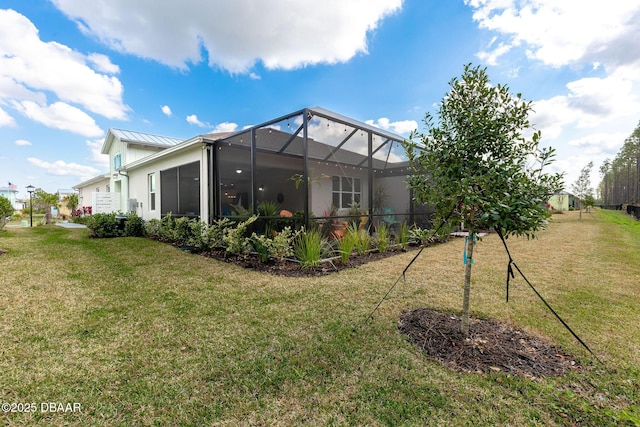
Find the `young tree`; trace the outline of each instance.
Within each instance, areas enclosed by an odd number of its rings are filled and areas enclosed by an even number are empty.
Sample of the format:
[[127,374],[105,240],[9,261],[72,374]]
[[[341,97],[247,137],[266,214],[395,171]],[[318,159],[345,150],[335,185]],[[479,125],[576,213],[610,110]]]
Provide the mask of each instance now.
[[572,190],[574,194],[578,199],[579,203],[579,219],[581,220],[582,208],[586,201],[588,196],[591,196],[589,200],[590,202],[593,198],[592,194],[593,190],[590,186],[590,178],[591,170],[593,166],[593,162],[589,162],[581,171],[579,178],[572,184]]
[[3,196],[0,196],[0,231],[6,224],[8,216],[9,217],[14,213],[14,209],[9,199]]
[[50,223],[52,215],[52,207],[57,207],[59,204],[59,195],[56,193],[48,193],[42,189],[39,188],[35,190],[34,199],[34,204],[43,208],[45,211],[46,224]]
[[537,130],[527,137],[524,132],[530,128],[529,115],[532,109],[531,103],[523,100],[520,94],[512,95],[506,85],[491,86],[486,68],[474,67],[465,65],[462,77],[450,80],[450,89],[439,105],[437,123],[429,112],[424,119],[426,133],[413,133],[406,147],[413,175],[407,181],[417,201],[431,205],[442,219],[451,213],[451,218],[463,222],[468,231],[466,246],[466,263],[461,332],[467,337],[469,332],[469,307],[473,250],[477,232],[481,229],[497,229],[506,237],[512,235],[535,236],[535,232],[546,225],[548,212],[545,206],[551,194],[562,189],[562,174],[545,174],[542,170],[552,162],[554,150],[550,148],[542,149],[538,147],[540,134]]
[[63,199],[66,204],[66,206],[72,214],[75,211],[78,206],[79,202],[78,194],[70,194],[66,196]]

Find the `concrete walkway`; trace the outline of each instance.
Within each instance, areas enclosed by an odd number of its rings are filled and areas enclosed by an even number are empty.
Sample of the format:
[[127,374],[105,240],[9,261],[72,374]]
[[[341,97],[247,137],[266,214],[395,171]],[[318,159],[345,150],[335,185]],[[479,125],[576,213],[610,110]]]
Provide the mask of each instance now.
[[87,228],[86,225],[82,224],[69,222],[63,221],[64,222],[59,222],[55,224],[55,225],[66,228]]

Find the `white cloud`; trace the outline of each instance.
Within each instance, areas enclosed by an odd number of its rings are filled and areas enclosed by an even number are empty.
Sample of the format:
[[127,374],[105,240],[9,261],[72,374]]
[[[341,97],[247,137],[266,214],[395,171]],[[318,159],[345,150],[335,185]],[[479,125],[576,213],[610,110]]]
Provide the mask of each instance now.
[[474,9],[473,17],[481,27],[498,33],[505,39],[494,48],[495,38],[488,44],[493,51],[480,54],[490,62],[495,61],[514,47],[525,45],[531,58],[555,67],[571,64],[602,62],[611,68],[630,63],[638,63],[637,42],[640,38],[640,4],[636,1],[618,1],[613,4],[605,2],[574,0],[465,0],[465,3]]
[[312,0],[272,0],[268,2],[256,2],[252,0],[219,1],[191,0],[172,2],[113,0],[108,1],[52,0],[55,5],[77,23],[81,30],[96,37],[104,43],[115,49],[158,61],[174,67],[185,68],[189,63],[196,64],[203,60],[202,50],[206,51],[210,65],[222,68],[234,73],[248,72],[257,61],[261,61],[267,69],[292,69],[320,63],[346,62],[359,53],[367,53],[367,36],[387,16],[400,10],[403,0],[359,0],[355,1],[327,0],[320,2]]
[[215,128],[210,132],[212,133],[227,132],[235,132],[238,128],[238,124],[230,122],[224,122],[215,126]]
[[165,106],[161,106],[161,109],[163,113],[164,114],[168,117],[170,117],[172,116],[172,112],[171,108],[167,105],[163,105]]
[[100,71],[109,74],[119,74],[120,70],[119,66],[112,63],[109,58],[105,55],[96,53],[92,53],[87,56],[87,60],[91,63]]
[[27,159],[30,164],[45,170],[51,175],[62,176],[73,176],[78,177],[82,180],[88,179],[99,174],[101,172],[93,167],[81,165],[76,163],[68,163],[62,160],[58,160],[52,163],[36,158],[31,157]]
[[104,170],[108,170],[109,166],[109,157],[101,153],[102,146],[103,146],[104,141],[101,137],[101,139],[90,140],[86,140],[86,145],[89,149],[90,153],[88,160],[92,163],[98,166]]
[[249,77],[254,80],[260,80],[261,78],[262,77],[254,72],[250,72],[252,73],[249,73]]
[[368,120],[364,123],[386,130],[389,130],[400,135],[406,135],[415,130],[418,129],[418,123],[413,120],[408,120],[392,122],[387,118],[383,117],[378,119],[377,121],[372,120]]
[[614,157],[620,148],[624,141],[628,136],[628,134],[622,133],[596,133],[569,141],[568,145],[579,148],[582,154],[587,156]]
[[32,101],[45,104],[47,96],[54,96],[62,102],[74,104],[82,108],[110,119],[126,119],[129,109],[122,101],[123,90],[122,83],[113,75],[120,70],[105,55],[92,53],[85,55],[57,42],[45,42],[40,39],[37,28],[28,18],[12,10],[0,10],[0,88],[0,103],[10,101]]
[[20,146],[32,146],[32,143],[29,141],[20,139],[15,141],[15,145]]
[[186,121],[190,124],[196,125],[200,127],[205,127],[206,125],[198,119],[197,115],[193,114],[186,117]]
[[48,127],[59,129],[90,137],[102,135],[104,131],[98,127],[93,118],[81,110],[63,102],[58,102],[54,103],[49,106],[43,106],[31,101],[22,101],[21,103],[15,102],[13,106],[27,117]]
[[605,78],[584,78],[567,84],[568,93],[539,101],[534,104],[535,113],[532,118],[534,125],[541,130],[544,137],[557,138],[565,126],[574,125],[580,128],[593,128],[620,118],[632,116],[637,120],[637,115],[640,111],[640,100],[633,89],[633,82],[624,78],[620,78],[615,74]]
[[1,108],[0,109],[0,127],[6,126],[10,127],[14,127],[16,124],[14,119],[5,111]]

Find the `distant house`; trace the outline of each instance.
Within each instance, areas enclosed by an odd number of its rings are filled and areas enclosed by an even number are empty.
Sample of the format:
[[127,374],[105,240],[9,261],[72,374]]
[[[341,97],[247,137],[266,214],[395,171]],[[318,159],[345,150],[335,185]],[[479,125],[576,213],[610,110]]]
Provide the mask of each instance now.
[[24,208],[23,202],[18,199],[18,190],[16,185],[9,183],[9,185],[5,187],[5,186],[0,187],[0,195],[8,199],[15,210],[20,210]]
[[575,207],[574,196],[567,192],[560,192],[555,194],[550,198],[548,203],[553,210],[561,212],[563,211],[567,211]]
[[145,219],[160,218],[167,214],[197,218],[208,221],[230,215],[241,207],[254,213],[262,202],[272,202],[306,222],[331,215],[366,217],[373,223],[388,220],[424,223],[424,214],[411,201],[411,195],[404,182],[408,173],[408,160],[402,145],[403,137],[319,107],[303,109],[237,132],[199,135],[186,140],[117,129],[110,129],[103,144],[102,153],[109,156],[110,172],[74,186],[80,192],[80,205],[93,204],[94,212],[103,211],[135,212]]
[[55,209],[54,217],[60,215],[66,217],[71,215],[71,209],[67,205],[67,197],[71,195],[78,194],[78,192],[74,189],[58,189],[57,193],[59,197],[59,205]]

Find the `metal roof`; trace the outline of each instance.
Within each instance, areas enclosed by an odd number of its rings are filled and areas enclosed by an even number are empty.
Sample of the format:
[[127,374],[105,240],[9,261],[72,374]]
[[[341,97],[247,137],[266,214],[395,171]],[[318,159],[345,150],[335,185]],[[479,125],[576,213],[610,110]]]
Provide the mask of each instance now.
[[135,131],[111,128],[111,133],[123,141],[144,144],[149,144],[168,147],[169,146],[174,146],[186,140],[185,139],[151,134]]

